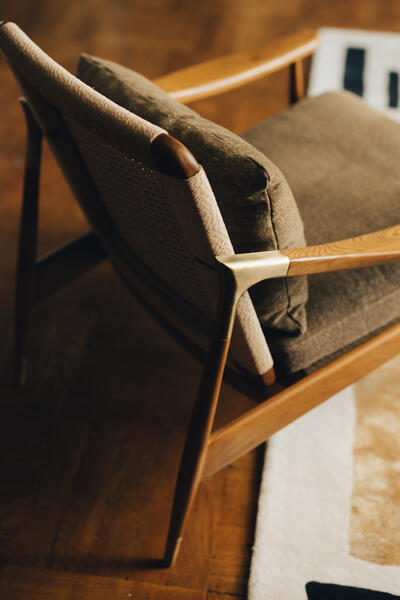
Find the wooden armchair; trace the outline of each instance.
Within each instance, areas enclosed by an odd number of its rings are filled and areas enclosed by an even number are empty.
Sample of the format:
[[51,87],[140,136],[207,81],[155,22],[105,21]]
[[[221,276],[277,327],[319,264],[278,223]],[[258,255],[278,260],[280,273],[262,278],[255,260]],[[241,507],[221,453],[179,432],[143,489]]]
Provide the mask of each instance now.
[[[184,528],[197,488],[202,480],[223,468],[268,439],[271,435],[396,354],[400,348],[400,310],[387,316],[385,325],[380,321],[373,332],[362,332],[353,342],[312,368],[285,374],[273,360],[246,290],[262,281],[280,278],[283,282],[293,277],[380,265],[400,260],[400,225],[395,223],[381,230],[330,243],[236,254],[204,172],[187,148],[159,127],[118,106],[65,71],[45,55],[13,23],[1,23],[0,45],[26,96],[22,102],[28,126],[26,165],[17,275],[15,334],[17,379],[23,378],[24,353],[29,315],[32,306],[108,257],[135,294],[173,337],[205,365],[186,440],[177,482],[164,561],[165,566],[171,566],[176,559]],[[271,43],[260,50],[214,60],[160,78],[155,83],[183,103],[218,94],[285,67],[290,67],[290,97],[293,102],[303,97],[302,59],[312,53],[318,44],[315,32],[302,32]],[[119,167],[125,177],[135,182],[135,202],[144,206],[134,217],[145,227],[147,204],[169,203],[189,232],[187,244],[179,250],[183,267],[169,275],[175,287],[173,292],[150,273],[164,257],[157,255],[153,265],[138,230],[137,237],[123,234],[114,203],[119,202],[119,188],[109,193],[101,180],[104,174],[95,170],[99,164],[102,171],[108,163],[115,178]],[[45,135],[91,225],[93,231],[48,256],[36,260],[37,215],[41,141]],[[195,331],[197,323],[187,299],[174,311],[186,274],[196,267],[201,269],[212,297],[219,297],[217,314],[211,330],[206,328],[206,345],[199,342]],[[214,417],[223,377],[260,403],[231,423],[213,431]],[[240,350],[227,365],[228,352],[238,341],[242,352],[252,358],[241,363]],[[168,269],[175,256],[176,239],[161,268]],[[161,242],[161,248],[167,248],[167,235]],[[391,297],[400,290],[394,284]],[[154,245],[162,233],[155,232]],[[232,342],[235,317],[237,330]],[[398,219],[398,204],[393,213]]]

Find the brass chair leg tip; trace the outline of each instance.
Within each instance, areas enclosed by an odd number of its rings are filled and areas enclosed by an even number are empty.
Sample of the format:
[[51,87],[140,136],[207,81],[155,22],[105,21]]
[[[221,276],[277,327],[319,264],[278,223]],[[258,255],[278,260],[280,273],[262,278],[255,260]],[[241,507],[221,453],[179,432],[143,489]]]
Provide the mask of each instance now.
[[181,543],[183,538],[181,537],[174,540],[168,540],[165,554],[164,558],[162,562],[162,568],[172,568],[175,564],[178,556]]

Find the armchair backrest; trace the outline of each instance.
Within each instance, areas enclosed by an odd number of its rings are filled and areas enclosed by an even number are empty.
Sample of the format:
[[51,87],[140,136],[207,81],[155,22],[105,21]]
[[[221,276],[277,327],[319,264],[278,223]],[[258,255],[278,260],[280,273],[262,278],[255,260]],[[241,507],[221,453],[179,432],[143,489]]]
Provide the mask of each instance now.
[[[117,105],[82,82],[51,59],[12,22],[0,26],[0,45],[62,170],[92,227],[98,234],[117,269],[130,286],[146,288],[147,301],[163,313],[168,322],[187,333],[197,343],[206,349],[212,328],[218,296],[218,284],[214,256],[234,253],[231,242],[206,175],[201,167],[189,177],[182,178],[160,170],[154,151],[154,141],[167,132]],[[246,293],[239,302],[231,353],[232,363],[260,376],[271,368],[272,360],[250,297]]]

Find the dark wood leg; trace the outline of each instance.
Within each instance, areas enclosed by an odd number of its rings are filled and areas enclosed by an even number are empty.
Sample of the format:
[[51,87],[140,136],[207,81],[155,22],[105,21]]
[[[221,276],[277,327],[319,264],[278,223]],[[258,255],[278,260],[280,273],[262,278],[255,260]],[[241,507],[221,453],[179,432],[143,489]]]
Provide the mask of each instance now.
[[26,100],[20,100],[25,115],[27,127],[27,136],[26,157],[22,206],[19,237],[16,280],[14,325],[15,347],[15,373],[17,386],[23,385],[25,377],[25,351],[29,319],[33,298],[34,273],[36,257],[37,239],[39,186],[41,154],[42,144],[42,133],[36,121]]
[[223,282],[224,290],[221,295],[220,305],[218,313],[216,331],[212,341],[208,357],[200,384],[187,435],[178,475],[175,491],[168,535],[163,562],[165,567],[173,566],[176,560],[182,539],[183,532],[201,477],[207,451],[207,446],[211,433],[229,347],[235,311],[234,291]]
[[304,84],[304,74],[303,61],[301,60],[291,64],[289,68],[289,103],[293,104],[300,100],[304,97],[305,93]]

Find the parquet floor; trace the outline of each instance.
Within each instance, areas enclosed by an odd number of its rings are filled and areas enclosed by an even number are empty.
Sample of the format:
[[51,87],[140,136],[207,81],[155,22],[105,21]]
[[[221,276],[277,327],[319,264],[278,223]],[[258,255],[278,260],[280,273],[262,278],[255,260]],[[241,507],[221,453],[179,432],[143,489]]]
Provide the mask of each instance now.
[[[113,599],[222,600],[245,597],[263,449],[248,455],[201,486],[177,564],[172,570],[156,570],[153,560],[161,557],[179,457],[200,371],[198,366],[167,338],[136,303],[106,263],[35,309],[31,330],[29,370],[25,389],[17,392],[11,384],[11,330],[13,279],[24,150],[24,121],[16,100],[20,92],[1,58],[0,71],[0,410],[0,596],[2,600],[105,600]],[[400,3],[396,0],[282,0],[209,0],[201,3],[190,0],[68,0],[0,0],[0,17],[17,22],[48,53],[72,71],[81,50],[121,62],[153,78],[175,68],[235,50],[246,49],[301,27],[343,26],[400,31]],[[194,107],[203,114],[238,132],[286,106],[286,72],[212,101],[199,102]],[[44,155],[39,245],[41,254],[84,232],[88,226],[47,150]],[[251,405],[247,399],[226,386],[217,421],[225,421]]]

